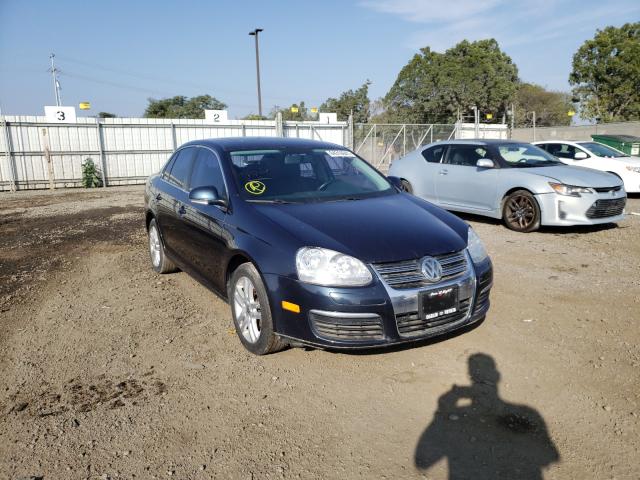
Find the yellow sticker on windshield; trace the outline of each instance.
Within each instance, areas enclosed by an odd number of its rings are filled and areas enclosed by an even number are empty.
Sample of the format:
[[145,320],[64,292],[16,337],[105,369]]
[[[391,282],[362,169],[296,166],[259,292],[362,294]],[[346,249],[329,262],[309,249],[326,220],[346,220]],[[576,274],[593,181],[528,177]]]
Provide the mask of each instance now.
[[266,189],[266,188],[265,184],[260,181],[254,180],[255,181],[250,181],[245,184],[245,189],[250,193],[254,195],[259,195],[264,193]]

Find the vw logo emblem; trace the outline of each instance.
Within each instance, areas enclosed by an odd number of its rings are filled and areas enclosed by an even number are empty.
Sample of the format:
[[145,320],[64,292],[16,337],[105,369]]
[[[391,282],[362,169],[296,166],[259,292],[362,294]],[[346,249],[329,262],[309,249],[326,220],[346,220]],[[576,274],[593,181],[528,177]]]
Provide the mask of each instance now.
[[442,277],[442,267],[439,261],[432,257],[425,257],[422,261],[421,265],[421,269],[422,273],[426,279],[430,282],[434,283],[439,281]]

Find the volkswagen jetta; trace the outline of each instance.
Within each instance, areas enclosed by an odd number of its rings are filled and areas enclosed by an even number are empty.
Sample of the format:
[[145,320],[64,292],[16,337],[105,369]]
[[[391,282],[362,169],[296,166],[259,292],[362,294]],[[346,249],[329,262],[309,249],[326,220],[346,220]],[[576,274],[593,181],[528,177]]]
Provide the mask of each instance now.
[[146,220],[152,266],[160,274],[182,269],[228,301],[237,333],[245,348],[256,354],[272,353],[291,343],[338,348],[372,347],[425,339],[480,321],[488,311],[493,267],[481,241],[466,223],[444,210],[405,192],[351,151],[335,144],[307,140],[280,138],[229,138],[194,141],[181,146],[158,173],[148,179],[145,192]]

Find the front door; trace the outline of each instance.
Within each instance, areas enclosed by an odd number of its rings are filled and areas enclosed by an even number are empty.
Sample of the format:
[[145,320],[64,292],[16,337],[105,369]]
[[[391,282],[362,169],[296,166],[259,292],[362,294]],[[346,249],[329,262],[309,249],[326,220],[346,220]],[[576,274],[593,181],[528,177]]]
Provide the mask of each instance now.
[[459,207],[470,210],[489,211],[494,209],[497,189],[497,178],[500,169],[492,168],[480,168],[475,165],[479,159],[491,159],[487,148],[481,145],[466,145],[450,145],[437,171],[436,186],[436,192],[438,203],[446,208],[450,207],[454,208]]
[[[193,269],[210,283],[213,288],[224,294],[226,289],[225,282],[225,267],[224,263],[230,239],[226,224],[227,214],[225,209],[215,205],[204,205],[187,202],[186,213],[183,218],[185,235],[189,238],[188,250],[189,262]],[[215,187],[221,197],[228,200],[228,195],[218,157],[214,152],[205,147],[199,147],[189,184],[189,190],[199,187]]]

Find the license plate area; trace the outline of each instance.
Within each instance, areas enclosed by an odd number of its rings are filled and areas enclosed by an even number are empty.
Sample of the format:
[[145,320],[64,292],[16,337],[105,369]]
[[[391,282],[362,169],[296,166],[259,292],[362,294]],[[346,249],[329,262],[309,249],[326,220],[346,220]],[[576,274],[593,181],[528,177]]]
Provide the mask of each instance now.
[[419,315],[421,319],[429,321],[434,321],[441,317],[455,313],[459,310],[459,292],[457,284],[451,286],[443,287],[426,291],[421,293],[419,299]]

